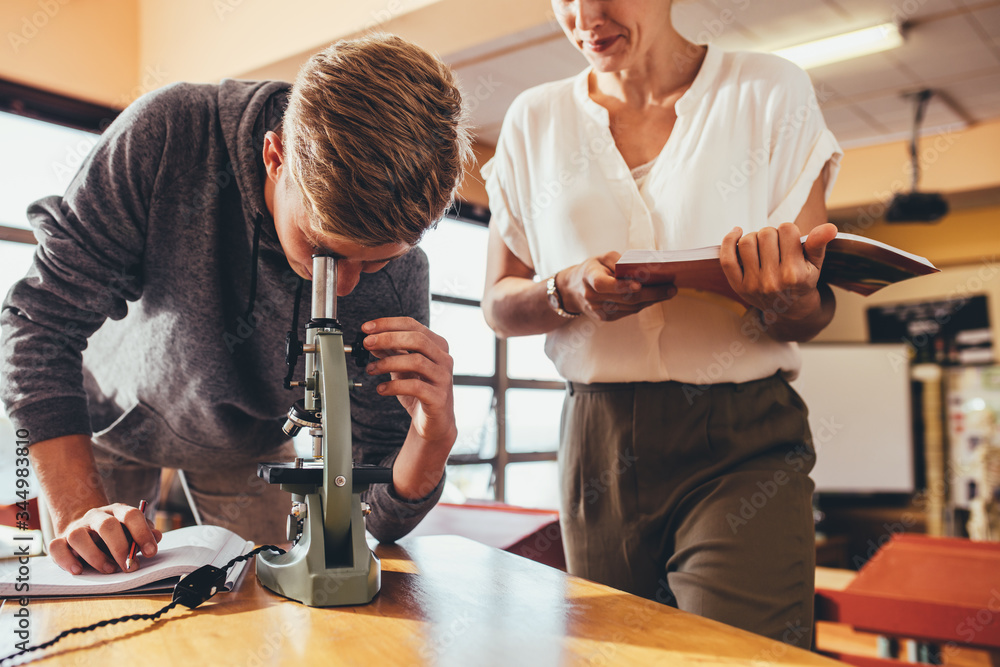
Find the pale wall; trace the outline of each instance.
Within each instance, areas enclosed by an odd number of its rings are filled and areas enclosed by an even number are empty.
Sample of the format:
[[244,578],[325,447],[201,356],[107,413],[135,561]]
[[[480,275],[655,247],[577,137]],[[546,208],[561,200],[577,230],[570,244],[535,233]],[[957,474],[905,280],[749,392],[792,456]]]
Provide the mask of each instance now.
[[[949,193],[1000,187],[1000,119],[977,125],[964,130],[929,135],[921,138],[918,145],[921,169],[919,189],[923,191]],[[909,142],[894,142],[886,144],[847,150],[841,164],[842,168],[828,203],[831,210],[889,200],[894,192],[909,191],[911,184]]]
[[1000,256],[1000,205],[955,211],[936,223],[929,224],[913,223],[900,224],[879,222],[860,232],[847,228],[843,230],[859,233],[928,258],[938,267],[966,264],[977,264],[985,257]]
[[144,77],[150,90],[167,81],[155,81],[156,76],[141,70],[139,63],[139,20],[137,0],[3,0],[0,4],[0,25],[3,29],[3,43],[0,47],[0,77],[27,85],[110,106],[123,107],[141,92]]
[[259,78],[261,74],[290,81],[301,64],[311,54],[338,39],[375,28],[395,33],[443,56],[548,22],[551,9],[548,2],[533,0],[354,0],[350,2],[322,0],[300,0],[283,11],[275,11],[276,2],[265,0],[138,0],[141,8],[141,65],[164,68],[173,80],[214,82],[223,77]]
[[475,163],[468,172],[458,194],[459,199],[486,207],[489,205],[488,199],[480,169],[488,160],[492,158],[495,151],[492,146],[478,144],[474,146]]
[[1000,255],[995,254],[984,257],[981,262],[958,267],[945,267],[941,273],[914,279],[886,287],[872,296],[864,297],[835,288],[837,299],[837,311],[833,321],[815,340],[819,342],[866,342],[868,337],[866,314],[866,309],[872,306],[888,304],[938,301],[984,294],[988,297],[990,326],[993,332],[993,349],[1000,349],[1000,260]]
[[941,300],[978,294],[988,295],[990,321],[996,349],[1000,349],[1000,207],[986,207],[955,212],[935,224],[894,224],[878,223],[865,230],[865,235],[925,257],[941,269],[942,273],[917,278],[887,287],[867,298],[837,289],[837,311],[832,324],[816,339],[820,341],[863,341],[867,339],[866,309],[871,306],[892,303]]

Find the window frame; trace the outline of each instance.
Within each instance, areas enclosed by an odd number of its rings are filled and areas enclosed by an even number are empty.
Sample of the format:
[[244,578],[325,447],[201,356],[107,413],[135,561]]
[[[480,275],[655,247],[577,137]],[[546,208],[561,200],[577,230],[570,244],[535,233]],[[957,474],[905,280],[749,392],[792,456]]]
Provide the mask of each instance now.
[[[507,358],[508,352],[506,340],[494,336],[495,362],[493,374],[489,376],[467,375],[455,375],[452,380],[455,386],[491,387],[493,391],[493,409],[495,438],[494,456],[485,458],[475,454],[459,454],[449,456],[448,466],[487,464],[491,466],[495,502],[506,502],[506,468],[507,464],[552,461],[557,461],[558,451],[516,453],[507,451],[506,416],[507,403],[506,396],[508,389],[528,389],[565,390],[565,382],[550,380],[533,380],[508,377]],[[490,213],[485,207],[461,203],[451,208],[445,216],[451,220],[488,228]],[[481,308],[481,300],[448,296],[432,292],[430,301]]]
[[[6,79],[0,78],[0,112],[3,112],[43,122],[97,134],[101,134],[123,110],[32,87]],[[36,241],[31,230],[0,224],[0,241],[5,241],[35,245]]]

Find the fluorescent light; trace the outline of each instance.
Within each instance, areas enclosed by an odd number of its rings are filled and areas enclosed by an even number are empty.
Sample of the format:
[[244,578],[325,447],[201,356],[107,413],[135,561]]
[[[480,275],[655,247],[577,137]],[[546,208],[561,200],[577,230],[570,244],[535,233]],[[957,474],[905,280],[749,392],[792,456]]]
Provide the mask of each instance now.
[[903,44],[903,36],[896,24],[891,22],[847,33],[774,51],[773,53],[792,61],[804,69],[808,69],[861,56],[879,52],[898,47]]

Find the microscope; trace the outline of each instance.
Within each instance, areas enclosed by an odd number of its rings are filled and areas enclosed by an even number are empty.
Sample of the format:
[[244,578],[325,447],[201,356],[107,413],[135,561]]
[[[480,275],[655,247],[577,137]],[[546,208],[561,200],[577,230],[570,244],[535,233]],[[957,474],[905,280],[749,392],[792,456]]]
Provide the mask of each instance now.
[[337,319],[337,267],[334,257],[319,255],[313,256],[312,311],[304,346],[290,332],[286,347],[286,360],[292,369],[298,356],[306,355],[305,381],[289,384],[305,387],[305,398],[291,406],[283,432],[293,437],[304,427],[313,438],[313,458],[298,458],[293,462],[259,463],[258,476],[292,494],[292,509],[288,521],[288,538],[295,544],[284,555],[264,552],[257,555],[257,575],[262,585],[281,595],[315,607],[364,604],[370,602],[380,589],[380,562],[366,543],[364,517],[371,511],[359,494],[372,483],[392,483],[392,468],[353,464],[349,391],[357,386],[347,378],[347,355],[351,355],[360,366],[367,364],[368,352],[362,346],[363,335],[352,345],[345,345],[341,326]]

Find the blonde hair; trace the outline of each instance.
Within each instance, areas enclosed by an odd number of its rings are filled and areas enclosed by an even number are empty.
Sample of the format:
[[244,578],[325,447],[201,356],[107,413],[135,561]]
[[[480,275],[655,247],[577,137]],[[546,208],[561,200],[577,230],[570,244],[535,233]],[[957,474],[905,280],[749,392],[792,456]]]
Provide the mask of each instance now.
[[466,110],[452,73],[443,63],[421,48],[391,34],[373,34],[361,38],[336,42],[313,57],[302,67],[293,86],[282,126],[284,157],[316,232],[335,234],[369,247],[393,243],[417,244],[425,230],[436,224],[449,207],[472,155]]

